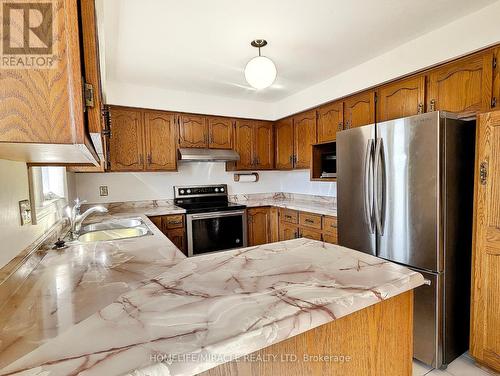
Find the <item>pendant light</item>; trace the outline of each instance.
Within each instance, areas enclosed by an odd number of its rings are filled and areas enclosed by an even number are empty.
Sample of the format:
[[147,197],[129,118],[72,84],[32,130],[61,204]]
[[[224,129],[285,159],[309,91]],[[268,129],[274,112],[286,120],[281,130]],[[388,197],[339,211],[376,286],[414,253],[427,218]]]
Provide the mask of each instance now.
[[251,46],[258,48],[259,55],[251,59],[247,64],[245,68],[245,77],[247,82],[255,89],[263,89],[272,85],[276,78],[277,72],[275,65],[272,60],[267,57],[261,55],[261,48],[267,45],[267,41],[262,39],[257,39],[251,42]]

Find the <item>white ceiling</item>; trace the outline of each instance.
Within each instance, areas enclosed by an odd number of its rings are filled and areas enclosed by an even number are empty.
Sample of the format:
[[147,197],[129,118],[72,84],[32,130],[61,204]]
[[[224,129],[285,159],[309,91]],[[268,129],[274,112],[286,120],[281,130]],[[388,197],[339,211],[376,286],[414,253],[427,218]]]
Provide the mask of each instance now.
[[[476,10],[495,2],[495,0],[351,0],[245,0],[104,0],[99,22],[104,26],[104,53],[106,80],[143,86],[266,102],[274,102],[327,79]],[[243,71],[245,65],[257,52],[250,44],[251,39],[266,38],[269,44],[261,51],[275,62],[279,73],[273,87],[259,91],[251,89],[245,81]]]

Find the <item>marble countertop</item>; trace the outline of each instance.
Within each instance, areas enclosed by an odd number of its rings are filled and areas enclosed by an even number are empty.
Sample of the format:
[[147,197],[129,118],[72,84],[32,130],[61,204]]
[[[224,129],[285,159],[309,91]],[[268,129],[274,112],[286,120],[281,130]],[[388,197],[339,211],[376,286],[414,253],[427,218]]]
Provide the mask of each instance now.
[[[142,237],[94,243],[72,245],[63,250],[51,250],[52,242],[38,252],[43,255],[39,264],[0,310],[0,369],[25,354],[48,342],[115,301],[121,295],[145,284],[150,279],[162,273],[171,266],[185,258],[184,254],[144,215],[140,215],[154,234]],[[89,217],[89,222],[110,218],[139,216],[136,211],[120,213],[116,209],[113,215],[97,216]]]
[[337,211],[335,207],[331,207],[321,202],[311,201],[292,199],[293,200],[285,199],[251,199],[245,200],[240,199],[231,201],[239,203],[246,205],[249,208],[254,207],[269,206],[273,206],[278,207],[313,213],[322,215],[326,215],[336,217],[337,215]]
[[[80,299],[63,307],[72,311],[63,324],[64,330],[58,326],[50,328],[57,332],[31,352],[25,350],[32,345],[22,337],[25,355],[6,362],[14,342],[1,350],[2,367],[0,375],[13,374],[54,376],[82,373],[86,375],[120,375],[143,369],[165,375],[193,375],[239,356],[253,352],[349,314],[419,286],[424,282],[422,275],[406,268],[347,248],[308,239],[298,239],[189,258],[184,258],[166,239],[151,237],[143,241],[120,241],[106,249],[101,243],[73,249],[66,261],[53,261],[40,270],[41,283],[50,286],[25,299],[11,314],[10,326],[1,328],[2,341],[6,332],[15,332],[18,325],[26,330],[25,336],[40,336],[38,332],[46,329],[42,326],[27,330],[24,320],[30,320],[29,313],[16,317],[23,309],[36,309],[31,315],[50,314],[54,322],[59,314],[64,316],[57,303],[61,300],[75,298],[72,289],[81,289]],[[112,304],[90,303],[92,308],[81,303],[100,300],[108,287],[124,289]],[[71,261],[82,267],[79,273],[65,271]],[[93,314],[79,320],[75,305]],[[115,276],[121,271],[128,276],[115,284]],[[126,260],[131,253],[135,256],[127,267]],[[67,289],[58,290],[59,279]],[[42,320],[34,319],[37,324],[42,325]],[[135,283],[122,281],[129,278]]]

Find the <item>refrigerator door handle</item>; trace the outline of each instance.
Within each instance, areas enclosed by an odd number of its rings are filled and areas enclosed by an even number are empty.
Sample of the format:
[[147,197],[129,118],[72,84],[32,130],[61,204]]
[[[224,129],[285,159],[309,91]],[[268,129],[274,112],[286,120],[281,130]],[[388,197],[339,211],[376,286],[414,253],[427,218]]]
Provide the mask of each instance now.
[[[375,154],[374,179],[376,180],[374,186],[375,186],[374,195],[374,207],[376,227],[378,232],[379,237],[384,235],[384,224],[382,218],[385,214],[386,197],[386,187],[385,166],[383,162],[383,143],[382,138],[377,138],[375,149]],[[381,195],[382,205],[379,204],[379,188],[382,190]],[[382,181],[380,185],[379,183],[380,167],[382,174]]]
[[369,230],[372,235],[375,231],[373,217],[373,209],[372,205],[374,197],[373,186],[373,148],[374,140],[369,138],[367,145],[365,156],[364,167],[364,183],[363,187],[364,191],[364,206],[365,220],[369,227]]

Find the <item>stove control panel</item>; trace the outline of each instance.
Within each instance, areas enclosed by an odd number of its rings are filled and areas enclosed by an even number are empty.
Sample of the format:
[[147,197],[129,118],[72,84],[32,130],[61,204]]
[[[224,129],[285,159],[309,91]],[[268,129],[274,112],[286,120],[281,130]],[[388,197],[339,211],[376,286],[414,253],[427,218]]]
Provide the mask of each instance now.
[[193,186],[174,186],[174,198],[187,197],[213,196],[215,195],[219,196],[223,196],[227,195],[227,185],[223,184],[224,185],[215,185]]

